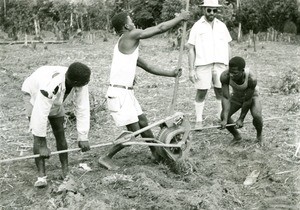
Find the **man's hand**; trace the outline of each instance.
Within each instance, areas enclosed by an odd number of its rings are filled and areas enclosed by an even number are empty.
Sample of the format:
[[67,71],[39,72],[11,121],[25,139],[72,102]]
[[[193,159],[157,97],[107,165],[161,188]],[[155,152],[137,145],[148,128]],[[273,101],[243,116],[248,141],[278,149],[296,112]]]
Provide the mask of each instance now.
[[90,150],[90,148],[89,141],[78,141],[78,145],[80,149],[81,147],[82,152],[85,152]]
[[220,129],[225,129],[227,124],[227,121],[226,120],[222,120],[220,123]]
[[197,81],[197,76],[195,70],[190,70],[189,73],[189,78],[192,83],[195,83],[196,79]]
[[177,16],[180,16],[182,20],[186,21],[190,19],[190,12],[189,11],[181,10],[181,13],[178,15],[174,14]]
[[174,72],[174,77],[178,77],[176,76],[180,77],[182,74],[182,70],[180,67],[179,69],[175,69]]
[[238,130],[238,128],[242,128],[243,126],[243,120],[242,119],[238,119],[236,122],[236,126],[235,126]]
[[50,149],[46,146],[41,146],[39,149],[39,151],[40,157],[45,158],[49,158],[51,153]]

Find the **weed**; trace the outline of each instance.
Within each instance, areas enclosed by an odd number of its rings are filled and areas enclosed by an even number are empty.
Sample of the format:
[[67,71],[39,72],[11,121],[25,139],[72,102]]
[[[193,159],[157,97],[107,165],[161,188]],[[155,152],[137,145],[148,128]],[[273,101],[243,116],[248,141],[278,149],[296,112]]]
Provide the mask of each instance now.
[[300,92],[300,75],[299,71],[295,68],[293,68],[289,70],[282,79],[281,83],[279,87],[279,91],[287,95],[289,94],[293,94],[298,93]]

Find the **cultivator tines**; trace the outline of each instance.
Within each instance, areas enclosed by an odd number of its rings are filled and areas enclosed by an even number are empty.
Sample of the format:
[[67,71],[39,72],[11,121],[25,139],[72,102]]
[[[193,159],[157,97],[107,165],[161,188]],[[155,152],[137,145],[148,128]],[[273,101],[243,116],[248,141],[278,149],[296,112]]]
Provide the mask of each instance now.
[[169,160],[174,161],[176,161],[181,160],[186,158],[190,149],[190,139],[189,135],[191,128],[189,121],[188,121],[184,115],[183,115],[171,121],[167,121],[161,125],[161,129],[159,133],[157,138],[158,142],[161,142],[168,145],[172,144],[176,145],[180,145],[180,147],[161,147],[157,148],[157,151],[162,158],[167,161]]

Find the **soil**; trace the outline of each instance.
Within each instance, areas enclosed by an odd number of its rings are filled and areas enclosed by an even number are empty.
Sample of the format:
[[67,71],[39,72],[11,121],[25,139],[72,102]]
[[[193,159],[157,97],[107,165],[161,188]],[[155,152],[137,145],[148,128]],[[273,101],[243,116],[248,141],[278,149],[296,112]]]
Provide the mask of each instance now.
[[[126,148],[116,155],[113,161],[121,167],[116,171],[108,171],[100,167],[97,163],[98,158],[107,152],[108,146],[91,150],[85,153],[77,152],[69,153],[70,178],[64,182],[60,179],[61,171],[58,156],[54,155],[46,162],[48,181],[48,187],[39,190],[33,187],[37,174],[33,159],[2,163],[0,167],[0,209],[73,209],[201,209],[205,210],[228,209],[255,209],[259,210],[272,209],[300,209],[300,154],[295,152],[300,144],[299,135],[299,110],[299,93],[285,95],[278,91],[280,83],[288,70],[293,69],[300,71],[300,46],[276,42],[258,42],[255,50],[246,43],[234,43],[232,54],[244,57],[248,67],[256,71],[263,105],[264,131],[264,147],[255,143],[255,130],[251,123],[246,123],[242,130],[243,140],[239,145],[229,146],[232,137],[227,131],[214,128],[190,133],[192,144],[187,160],[180,162],[174,167],[164,164],[155,163],[148,148],[144,146],[133,146]],[[0,45],[0,107],[0,156],[1,160],[32,154],[32,137],[28,130],[28,121],[25,116],[22,100],[21,86],[24,79],[38,67],[44,65],[68,65],[75,61],[81,61],[92,68],[92,76],[90,84],[92,116],[90,135],[90,145],[113,141],[125,128],[116,128],[107,108],[105,98],[113,48],[117,38],[110,35],[108,42],[98,39],[92,44],[84,41],[61,44],[27,46],[19,45]],[[173,97],[174,79],[156,76],[138,69],[135,92],[151,124],[167,116],[169,106]],[[179,55],[179,51],[172,49],[166,38],[156,37],[142,42],[139,56],[163,69],[168,70],[176,68]],[[195,121],[194,112],[194,103],[195,91],[188,79],[187,51],[183,58],[183,74],[180,80],[175,110],[184,113],[191,122]],[[218,125],[216,116],[216,101],[214,97],[213,90],[209,90],[204,111],[205,119],[205,126]],[[69,118],[66,123],[66,134],[70,148],[77,148],[76,139],[76,130],[74,122]],[[243,184],[247,176],[255,170],[259,171],[259,176],[253,184],[247,186]],[[56,151],[54,138],[49,129],[48,144],[52,151]],[[80,167],[84,162],[92,171]],[[251,122],[251,115],[247,114],[246,121]],[[158,127],[153,129],[156,136],[159,131]],[[70,102],[67,107],[72,111]]]

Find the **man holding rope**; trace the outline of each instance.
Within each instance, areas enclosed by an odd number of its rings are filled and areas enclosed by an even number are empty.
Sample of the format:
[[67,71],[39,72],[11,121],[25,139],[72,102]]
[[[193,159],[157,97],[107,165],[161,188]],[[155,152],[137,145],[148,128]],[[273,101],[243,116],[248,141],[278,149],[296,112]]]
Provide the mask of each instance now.
[[[22,86],[22,90],[24,94],[24,101],[27,115],[30,122],[30,128],[34,137],[33,152],[41,156],[34,159],[38,170],[38,178],[34,185],[36,187],[43,187],[47,186],[47,179],[45,165],[45,158],[49,158],[51,153],[47,145],[46,137],[47,125],[47,119],[50,122],[56,141],[57,150],[68,150],[64,129],[64,110],[63,103],[68,95],[74,95],[75,112],[77,124],[78,138],[78,145],[83,152],[90,150],[90,147],[88,139],[88,134],[90,126],[90,110],[88,86],[86,85],[89,83],[91,71],[87,66],[78,62],[74,62],[69,67],[57,66],[44,66],[39,68],[25,80]],[[64,179],[68,174],[68,153],[60,153],[59,157],[62,167],[62,174]]]
[[[221,127],[223,129],[226,127],[229,132],[234,136],[232,143],[233,144],[239,143],[242,139],[241,135],[237,129],[243,127],[243,123],[249,109],[253,118],[253,124],[257,132],[257,137],[256,141],[260,144],[262,143],[262,130],[263,126],[262,113],[262,108],[258,92],[257,81],[255,75],[247,68],[245,68],[246,64],[244,59],[240,57],[233,57],[229,62],[229,69],[225,71],[221,74],[222,92],[223,96],[222,98],[222,102]],[[231,117],[235,113],[239,110],[240,108],[241,110],[240,116],[234,126],[226,126],[227,122],[230,124],[234,122]],[[229,87],[230,85],[232,88],[232,94],[230,94]]]
[[[141,39],[146,39],[165,32],[181,22],[189,19],[189,12],[183,12],[173,19],[145,29],[137,29],[128,14],[123,12],[114,16],[112,20],[112,24],[115,30],[120,37],[116,45],[115,45],[111,69],[110,76],[110,84],[107,93],[107,98],[108,108],[117,126],[126,126],[127,130],[133,132],[145,127],[148,126],[148,121],[139,104],[134,95],[133,86],[136,69],[137,66],[152,74],[163,76],[172,77],[180,76],[181,72],[178,68],[172,71],[164,71],[153,66],[145,62],[139,55],[139,44]],[[112,163],[112,157],[125,146],[118,144],[111,149],[109,153],[98,160],[99,164],[109,170],[116,170],[118,167]],[[155,138],[151,130],[147,130],[140,134],[144,138]],[[153,146],[149,148],[156,159],[160,159]]]

